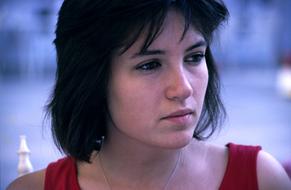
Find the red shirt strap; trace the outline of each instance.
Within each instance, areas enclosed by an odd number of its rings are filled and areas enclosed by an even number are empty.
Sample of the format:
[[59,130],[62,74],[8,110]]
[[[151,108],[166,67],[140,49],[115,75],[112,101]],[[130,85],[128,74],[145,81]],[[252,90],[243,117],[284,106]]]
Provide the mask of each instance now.
[[261,149],[261,146],[254,146],[238,145],[231,143],[227,144],[229,153],[228,158],[228,162],[225,174],[219,190],[228,190],[232,189],[241,190],[258,190],[257,173],[256,167],[257,163],[257,157],[258,153]]
[[46,170],[45,179],[45,190],[69,190],[67,189],[74,190],[80,190],[77,177],[77,169],[75,164],[75,160],[71,157],[65,157],[57,161],[49,164]]

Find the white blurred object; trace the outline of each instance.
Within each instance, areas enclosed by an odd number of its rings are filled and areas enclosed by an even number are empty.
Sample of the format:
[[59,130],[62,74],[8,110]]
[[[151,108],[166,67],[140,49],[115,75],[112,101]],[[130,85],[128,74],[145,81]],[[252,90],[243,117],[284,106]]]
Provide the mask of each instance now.
[[279,92],[284,96],[288,98],[291,98],[291,67],[283,67],[283,68],[279,70],[277,84]]
[[19,159],[18,166],[17,172],[18,170],[18,175],[19,177],[26,174],[31,172],[33,171],[33,167],[31,163],[29,158],[30,152],[29,148],[28,148],[26,140],[26,136],[25,135],[21,135],[20,138],[20,144],[18,152]]

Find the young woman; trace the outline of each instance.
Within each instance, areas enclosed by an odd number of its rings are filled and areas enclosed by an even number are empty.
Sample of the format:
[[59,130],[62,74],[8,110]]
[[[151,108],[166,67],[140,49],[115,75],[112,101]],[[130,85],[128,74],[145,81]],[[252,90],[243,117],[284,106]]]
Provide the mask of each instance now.
[[210,144],[202,140],[208,138],[220,124],[224,116],[224,109],[219,97],[219,81],[210,47],[212,34],[228,16],[228,11],[222,2],[217,0],[122,0],[103,1],[95,0],[65,0],[59,12],[55,43],[58,57],[57,80],[53,95],[48,108],[52,118],[52,129],[56,144],[67,156],[51,164],[45,169],[22,177],[13,182],[8,189],[32,189],[135,190],[167,190],[262,189],[291,189],[290,181],[282,168],[274,158],[257,147],[232,144],[222,147]]

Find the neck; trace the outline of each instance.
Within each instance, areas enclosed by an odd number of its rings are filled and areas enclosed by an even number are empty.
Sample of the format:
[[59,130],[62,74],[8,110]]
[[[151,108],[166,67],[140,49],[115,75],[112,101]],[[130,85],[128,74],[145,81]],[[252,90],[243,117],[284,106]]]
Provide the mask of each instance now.
[[[108,139],[107,139],[98,155],[95,156],[94,159],[103,168],[105,175],[109,182],[111,186],[121,186],[125,187],[127,184],[131,184],[131,189],[141,189],[140,186],[146,187],[149,189],[164,189],[171,180],[175,175],[179,169],[180,165],[180,161],[182,156],[183,148],[179,149],[165,149],[143,145],[136,142],[112,142]],[[103,161],[100,163],[99,157]]]
[[[115,174],[118,178],[114,182],[116,187],[123,189],[141,189],[141,187],[148,189],[159,189],[166,190],[171,180],[175,175],[178,167],[179,167],[181,159],[182,151],[180,151],[170,171],[168,171],[168,167],[163,168],[166,170],[161,169],[161,165],[153,168],[149,166],[147,167],[139,167],[138,165],[124,166],[123,167],[126,171],[120,169],[118,170],[123,172],[120,174],[114,173],[113,169],[111,174]],[[101,152],[97,155],[100,167],[102,171],[104,179],[106,183],[111,190],[113,189],[112,180],[112,176],[108,177],[108,171],[109,170],[105,171],[103,158],[101,159],[102,154]],[[119,169],[115,168],[115,172]],[[167,173],[167,176],[162,176]],[[162,179],[166,177],[166,180]]]
[[[127,170],[123,172],[121,168],[122,173],[119,174],[115,172],[118,170],[112,170],[109,174],[109,170],[105,171],[104,167],[104,163],[101,158],[101,153],[98,154],[99,164],[105,181],[107,185],[111,190],[116,187],[123,189],[143,189],[141,188],[150,189],[159,189],[166,190],[171,180],[175,175],[180,163],[181,155],[181,150],[175,162],[170,171],[168,168],[156,170],[157,168],[161,168],[161,166],[149,169],[150,167],[142,169],[138,166],[122,167]],[[130,170],[127,168],[135,168]],[[140,169],[137,169],[134,167],[138,167]]]

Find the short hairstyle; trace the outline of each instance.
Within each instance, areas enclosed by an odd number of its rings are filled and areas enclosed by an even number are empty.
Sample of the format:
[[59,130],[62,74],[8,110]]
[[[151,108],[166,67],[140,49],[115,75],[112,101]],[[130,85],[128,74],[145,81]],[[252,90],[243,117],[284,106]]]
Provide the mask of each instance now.
[[126,51],[138,38],[143,31],[148,31],[141,51],[145,50],[158,36],[167,13],[171,7],[176,10],[185,18],[185,24],[183,37],[190,26],[194,26],[203,36],[208,44],[205,56],[209,75],[209,79],[202,111],[200,118],[192,138],[200,140],[206,139],[212,135],[215,129],[219,127],[225,115],[225,111],[219,95],[220,84],[217,71],[209,45],[212,39],[213,33],[228,16],[228,11],[223,2],[218,0],[113,0],[109,1],[99,0],[64,0],[59,12],[54,43],[57,51],[57,62],[56,81],[54,90],[47,106],[47,115],[51,116],[51,124],[54,142],[61,151],[79,160],[88,162],[92,151],[100,149],[100,142],[107,134],[107,121],[108,116],[107,99],[108,82],[110,75],[110,66],[113,53],[119,50]]

